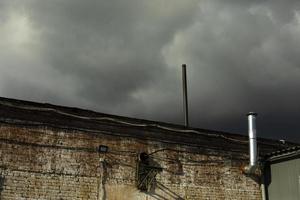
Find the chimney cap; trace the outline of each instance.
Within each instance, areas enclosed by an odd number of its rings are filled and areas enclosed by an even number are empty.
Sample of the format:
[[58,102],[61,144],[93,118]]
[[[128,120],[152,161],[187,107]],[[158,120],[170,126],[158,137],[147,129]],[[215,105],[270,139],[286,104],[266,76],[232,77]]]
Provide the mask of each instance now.
[[251,115],[255,116],[259,115],[255,112],[250,112],[246,115],[248,116]]

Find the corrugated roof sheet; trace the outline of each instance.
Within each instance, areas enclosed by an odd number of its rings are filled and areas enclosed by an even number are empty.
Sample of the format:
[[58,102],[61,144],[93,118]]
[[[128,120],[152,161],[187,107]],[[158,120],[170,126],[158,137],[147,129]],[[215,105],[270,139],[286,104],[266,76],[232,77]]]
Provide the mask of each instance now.
[[279,159],[283,157],[289,157],[293,156],[300,155],[300,144],[299,146],[295,146],[286,148],[276,151],[274,151],[265,155],[266,160],[271,160],[277,158]]

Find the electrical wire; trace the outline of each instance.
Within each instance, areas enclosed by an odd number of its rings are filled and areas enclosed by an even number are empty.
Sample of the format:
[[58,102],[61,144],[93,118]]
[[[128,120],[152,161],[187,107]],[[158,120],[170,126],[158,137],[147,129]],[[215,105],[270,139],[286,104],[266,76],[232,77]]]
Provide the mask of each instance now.
[[[218,156],[221,154],[213,153],[206,152],[204,153],[205,152],[193,151],[182,150],[167,148],[161,148],[163,149],[159,149],[149,153],[148,155],[151,157],[151,156],[155,157],[157,157],[152,155],[154,154],[165,151],[170,151],[180,153],[198,154],[202,155],[204,154],[210,156]],[[232,152],[230,155],[230,156],[227,157],[231,159],[232,157]]]
[[[98,152],[97,148],[76,147],[64,146],[55,145],[41,144],[27,142],[9,139],[0,138],[0,142],[10,144],[17,145],[34,147],[43,148],[50,148],[59,149],[63,150],[84,152],[93,153],[98,153]],[[211,160],[213,159],[205,160],[200,160],[184,159],[164,158],[159,156],[155,156],[151,155],[150,157],[155,160],[158,160],[167,162],[172,163],[176,163],[180,162],[183,165],[196,165],[216,163],[224,163],[224,160],[217,159]],[[124,156],[124,154],[118,154],[119,151],[110,150],[107,154],[111,154]],[[166,149],[170,151],[175,151],[183,153],[192,153],[188,151],[187,151],[171,149]],[[137,153],[138,152],[134,152],[134,156],[132,150],[128,156],[135,157],[136,157]],[[244,160],[246,159],[240,158],[236,158],[233,160]],[[226,158],[232,160],[232,156],[231,158]],[[116,161],[116,158],[112,159]],[[125,151],[120,151],[123,152]],[[212,155],[215,156],[217,155]]]
[[10,103],[2,101],[0,101],[0,104],[6,106],[12,107],[25,110],[48,112],[50,111],[59,114],[75,118],[87,120],[105,121],[109,121],[113,122],[130,126],[139,127],[151,127],[160,129],[168,131],[178,132],[185,133],[194,133],[200,135],[211,137],[223,138],[224,139],[235,142],[244,143],[248,143],[248,140],[241,140],[228,137],[222,134],[206,133],[201,132],[193,129],[181,129],[173,128],[161,125],[154,123],[145,124],[143,123],[133,123],[122,120],[120,120],[110,117],[89,117],[78,115],[73,114],[58,110],[59,109],[51,108],[41,108],[30,106],[20,106],[14,105]]
[[[142,127],[153,127],[165,130],[177,132],[194,133],[201,135],[212,137],[217,137],[236,142],[241,143],[248,143],[248,139],[247,141],[235,139],[225,136],[222,134],[218,134],[204,133],[196,130],[190,129],[178,129],[160,125],[158,124],[144,124],[132,123],[121,120],[116,119],[109,117],[89,117],[77,115],[72,114],[65,112],[52,108],[41,108],[29,106],[16,106],[11,103],[5,102],[0,100],[0,104],[6,106],[22,109],[28,110],[41,111],[48,112],[49,111],[57,113],[63,115],[76,118],[87,120],[105,121],[109,121],[129,126]],[[146,140],[142,137],[133,136],[129,134],[125,135],[126,134],[121,134],[105,131],[99,131],[90,129],[82,128],[71,128],[74,130],[92,133],[94,134],[97,133],[116,136],[127,137],[137,138],[141,140]],[[206,148],[218,150],[226,150],[224,149],[218,148],[210,146],[197,145],[193,145],[189,143],[181,142],[173,142],[161,139],[152,139],[161,142],[171,144],[179,144],[191,147],[200,148],[206,149]],[[29,125],[40,126],[48,126],[56,128],[71,129],[70,127],[60,126],[56,125],[54,126],[51,124],[47,123],[33,122]],[[272,144],[260,141],[257,143],[275,147],[276,144]],[[236,150],[230,149],[231,152],[244,153],[244,151],[240,150]],[[23,122],[22,120],[11,120],[14,124],[16,121]],[[5,119],[4,122],[8,122],[9,120]],[[136,152],[130,152],[134,154]],[[28,123],[25,124],[28,125]]]
[[60,149],[64,150],[77,151],[81,151],[93,153],[97,153],[99,151],[95,148],[78,147],[74,147],[64,146],[56,145],[40,144],[27,142],[15,140],[9,139],[0,138],[0,142],[8,144],[18,145],[25,146],[35,147],[46,148]]
[[[0,117],[0,121],[3,123],[11,124],[12,123],[16,125],[16,124],[21,126],[42,127],[46,126],[47,127],[51,127],[55,129],[62,129],[66,130],[79,131],[85,133],[92,134],[97,137],[99,137],[99,134],[114,136],[124,137],[133,138],[144,141],[148,141],[150,140],[146,138],[141,136],[141,137],[130,135],[132,134],[119,134],[115,132],[105,131],[102,130],[100,131],[93,129],[80,128],[76,128],[72,127],[72,128],[65,126],[55,125],[47,123],[38,123],[40,122],[28,123],[27,121],[17,120],[19,121],[13,120],[1,119]],[[207,151],[207,149],[219,151],[226,151],[226,149],[213,146],[207,146],[198,144],[194,144],[178,141],[173,141],[155,138],[151,139],[154,141],[168,144],[179,145],[197,149],[198,151],[201,149],[205,151]],[[244,154],[246,150],[238,149],[234,149],[230,148],[230,152],[233,153]],[[147,142],[148,143],[143,143],[146,145],[150,144]]]
[[98,176],[90,176],[78,174],[66,173],[51,171],[41,171],[25,169],[9,168],[5,166],[0,166],[0,169],[4,171],[11,171],[25,173],[30,173],[51,176],[55,175],[60,176],[72,176],[78,178],[98,178]]

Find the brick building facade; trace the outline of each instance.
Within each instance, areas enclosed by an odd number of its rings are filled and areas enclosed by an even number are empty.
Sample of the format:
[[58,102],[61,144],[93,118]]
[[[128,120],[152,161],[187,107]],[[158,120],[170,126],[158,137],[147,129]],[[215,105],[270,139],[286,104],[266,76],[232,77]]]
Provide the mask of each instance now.
[[[201,199],[261,199],[260,180],[259,176],[247,176],[241,172],[241,168],[248,164],[248,140],[247,136],[207,130],[190,128],[177,125],[108,115],[80,109],[50,105],[10,99],[0,98],[0,199],[50,199],[73,200],[80,199],[107,200],[166,200]],[[274,140],[258,139],[260,156],[282,148],[283,144]],[[105,150],[100,151],[98,146],[102,146]],[[285,143],[285,147],[293,145]]]

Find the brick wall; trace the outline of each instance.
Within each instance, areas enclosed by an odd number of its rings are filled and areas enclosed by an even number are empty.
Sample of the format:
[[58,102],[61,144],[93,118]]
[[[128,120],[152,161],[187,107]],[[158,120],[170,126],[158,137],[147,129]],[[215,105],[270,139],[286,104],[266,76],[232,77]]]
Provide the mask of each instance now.
[[[247,154],[238,152],[223,151],[185,145],[179,145],[174,143],[151,140],[117,136],[113,136],[106,132],[98,133],[46,128],[28,128],[2,124],[0,128],[0,199],[4,200],[13,199],[57,199],[72,200],[76,199],[119,200],[159,200],[200,199],[261,199],[259,184],[253,179],[242,174],[239,167],[247,163]],[[136,185],[137,154],[141,152],[151,153],[151,162],[164,169],[156,177],[155,183],[148,192],[142,192],[137,189]],[[105,154],[97,152],[98,145],[105,145],[109,147],[109,151]]]

